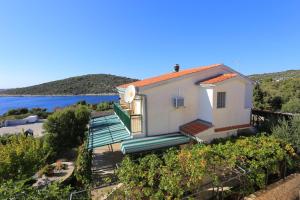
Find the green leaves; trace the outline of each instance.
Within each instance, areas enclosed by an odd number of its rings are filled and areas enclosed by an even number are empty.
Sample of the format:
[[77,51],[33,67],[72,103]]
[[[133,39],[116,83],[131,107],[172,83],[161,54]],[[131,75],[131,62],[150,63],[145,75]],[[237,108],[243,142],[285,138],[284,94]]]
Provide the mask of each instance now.
[[84,134],[87,128],[87,124],[89,120],[90,112],[86,106],[78,105],[75,107],[68,107],[62,110],[54,112],[53,114],[48,117],[48,119],[44,125],[45,130],[50,134],[47,139],[49,145],[53,147],[56,152],[58,152],[65,148],[71,148],[77,146],[78,144],[82,144],[85,135]]
[[270,137],[263,135],[259,137],[250,137],[238,139],[235,141],[228,141],[224,144],[208,145],[198,145],[188,146],[180,150],[172,149],[164,153],[162,157],[152,154],[146,156],[135,161],[127,157],[123,161],[121,166],[118,170],[118,176],[120,180],[124,185],[124,191],[129,198],[136,199],[172,199],[181,198],[186,194],[195,192],[209,177],[217,185],[219,182],[219,176],[227,171],[236,167],[240,166],[247,170],[248,191],[252,191],[255,187],[264,188],[268,174],[275,174],[280,172],[281,163],[292,159],[294,155],[294,150],[290,145],[284,144],[279,140],[272,136]]
[[292,120],[290,122],[286,121],[280,121],[278,125],[274,127],[273,126],[272,132],[275,137],[284,141],[284,142],[292,144],[296,149],[300,150],[300,116],[294,116]]
[[16,180],[18,179],[27,178],[35,173],[38,168],[43,164],[47,158],[47,153],[48,149],[44,147],[42,140],[38,138],[26,137],[22,135],[15,135],[8,138],[10,139],[6,141],[5,145],[0,144],[0,184],[4,180],[8,179],[12,179]]
[[62,187],[57,183],[53,183],[42,189],[33,188],[25,182],[28,180],[15,182],[15,181],[10,180],[0,185],[0,199],[16,199],[37,200],[56,200],[67,199],[71,191],[71,187],[69,186]]
[[92,179],[92,173],[91,169],[92,165],[92,152],[87,149],[86,146],[86,141],[84,144],[79,147],[77,159],[76,158],[75,176],[78,182],[82,185],[86,187],[89,187],[91,183]]

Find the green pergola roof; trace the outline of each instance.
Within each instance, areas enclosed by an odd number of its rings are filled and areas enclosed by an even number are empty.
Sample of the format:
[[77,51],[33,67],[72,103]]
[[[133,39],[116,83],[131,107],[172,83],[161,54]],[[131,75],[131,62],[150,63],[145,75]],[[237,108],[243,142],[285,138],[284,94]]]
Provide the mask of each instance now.
[[116,115],[110,115],[108,116],[107,116],[96,118],[90,120],[90,125],[88,141],[88,149],[94,149],[94,148],[112,144],[120,142],[131,138],[130,134],[129,133]]
[[169,134],[157,136],[141,138],[133,139],[125,141],[122,142],[121,146],[121,150],[123,154],[139,152],[147,151],[151,150],[164,148],[168,147],[175,146],[187,143],[191,140],[188,136],[183,135],[179,133],[175,133],[173,134]]

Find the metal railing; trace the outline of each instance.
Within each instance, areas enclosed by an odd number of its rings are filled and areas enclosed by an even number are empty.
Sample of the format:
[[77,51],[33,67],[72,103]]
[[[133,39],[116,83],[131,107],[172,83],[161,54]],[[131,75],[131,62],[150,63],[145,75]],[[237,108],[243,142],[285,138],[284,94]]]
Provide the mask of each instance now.
[[122,109],[120,105],[116,103],[114,103],[114,107],[113,105],[114,111],[118,116],[130,132],[131,132],[131,122],[130,115]]
[[130,116],[131,122],[131,132],[134,133],[138,133],[142,132],[142,115],[132,115]]
[[115,112],[123,123],[131,133],[137,133],[142,132],[142,115],[138,114],[139,115],[130,115],[125,111],[122,108],[119,104],[115,103],[114,104],[114,110]]

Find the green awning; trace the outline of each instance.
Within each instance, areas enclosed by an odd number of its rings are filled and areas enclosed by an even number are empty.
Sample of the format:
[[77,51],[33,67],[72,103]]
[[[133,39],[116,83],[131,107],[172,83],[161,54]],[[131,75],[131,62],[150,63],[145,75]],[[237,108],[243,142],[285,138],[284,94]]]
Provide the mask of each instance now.
[[119,118],[115,115],[110,115],[108,116],[107,116],[91,119],[90,124],[88,140],[88,149],[94,149],[94,148],[112,144],[120,142],[131,138],[130,134],[129,133],[125,127],[121,122]]
[[123,154],[140,152],[152,150],[156,149],[160,149],[179,145],[191,142],[189,137],[179,133],[175,133],[173,134],[169,134],[157,136],[140,138],[128,140],[121,143],[121,150]]

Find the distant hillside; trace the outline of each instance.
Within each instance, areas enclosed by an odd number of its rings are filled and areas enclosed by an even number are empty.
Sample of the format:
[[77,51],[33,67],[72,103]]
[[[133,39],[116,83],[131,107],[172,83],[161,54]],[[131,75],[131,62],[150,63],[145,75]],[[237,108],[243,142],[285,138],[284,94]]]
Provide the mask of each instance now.
[[131,82],[136,81],[136,79],[134,79],[112,75],[104,74],[92,74],[88,75],[73,77],[61,80],[54,81],[33,86],[21,88],[11,89],[0,91],[0,95],[68,95],[89,94],[115,93],[116,93],[115,87],[119,85],[124,84]]
[[275,81],[288,80],[286,79],[296,78],[300,78],[300,70],[286,70],[288,71],[278,72],[270,73],[258,74],[250,75],[249,78],[251,78],[253,80],[258,81],[264,79],[271,79]]
[[258,83],[254,89],[253,102],[255,108],[267,110],[278,111],[293,113],[300,113],[300,70],[289,70],[287,71],[261,74],[249,75],[250,78]]

